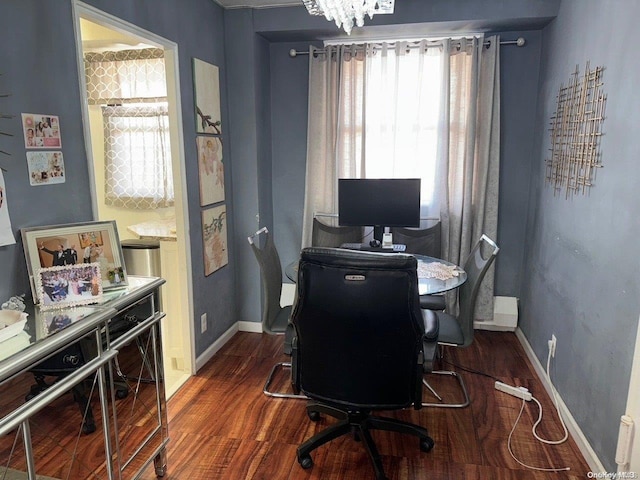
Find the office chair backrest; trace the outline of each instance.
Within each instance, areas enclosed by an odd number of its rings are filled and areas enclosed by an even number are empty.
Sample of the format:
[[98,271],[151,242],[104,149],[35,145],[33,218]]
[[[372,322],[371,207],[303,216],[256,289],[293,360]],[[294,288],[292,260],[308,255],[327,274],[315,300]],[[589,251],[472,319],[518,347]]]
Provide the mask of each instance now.
[[485,275],[499,251],[499,249],[495,242],[485,235],[482,236],[470,253],[463,267],[467,275],[467,280],[459,289],[458,300],[459,298],[459,314],[457,318],[462,330],[464,341],[463,347],[467,347],[473,342],[474,332],[474,314],[476,301],[480,285]]
[[[268,333],[274,333],[272,328],[281,309],[280,304],[280,299],[282,291],[282,268],[279,256],[271,234],[265,226],[256,233],[248,237],[248,241],[254,253],[260,267],[263,296],[262,321],[263,330]],[[263,244],[262,249],[258,245]]]
[[415,257],[408,255],[375,253],[311,247],[302,251],[298,274],[298,299],[292,318],[297,338],[297,369],[294,380],[302,391],[310,397],[319,401],[339,405],[350,405],[370,409],[403,408],[415,402],[421,394],[421,366],[417,360],[422,344],[424,325],[420,310]]
[[405,244],[406,248],[405,252],[430,256],[432,257],[441,258],[441,223],[439,220],[435,225],[424,229],[416,229],[397,227],[392,227],[391,231],[393,235],[393,243],[398,244]]
[[327,225],[314,217],[312,229],[312,246],[321,247],[339,247],[344,243],[358,243],[362,241],[363,236],[361,227],[353,226],[335,226]]

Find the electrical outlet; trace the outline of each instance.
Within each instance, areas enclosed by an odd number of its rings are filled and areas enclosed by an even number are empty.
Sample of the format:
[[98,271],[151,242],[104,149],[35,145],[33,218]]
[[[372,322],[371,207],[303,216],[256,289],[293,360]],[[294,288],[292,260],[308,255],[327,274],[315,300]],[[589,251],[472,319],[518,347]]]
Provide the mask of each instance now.
[[554,334],[552,334],[551,340],[548,341],[548,346],[550,351],[551,357],[555,357],[556,348],[557,344],[557,340]]
[[207,314],[206,312],[201,315],[201,333],[204,333],[207,329]]

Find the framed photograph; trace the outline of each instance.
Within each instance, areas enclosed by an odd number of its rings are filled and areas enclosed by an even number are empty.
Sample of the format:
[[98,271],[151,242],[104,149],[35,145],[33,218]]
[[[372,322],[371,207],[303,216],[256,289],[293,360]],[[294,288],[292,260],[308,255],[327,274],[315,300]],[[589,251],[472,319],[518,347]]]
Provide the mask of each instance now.
[[59,120],[59,116],[41,114],[22,113],[22,125],[25,143],[25,148],[62,148],[61,136]]
[[[95,263],[78,264],[45,268],[39,269],[36,278],[36,287],[40,301],[40,306],[42,310],[98,303],[102,298],[103,291],[100,264]],[[59,325],[55,328],[62,328],[66,325]]]
[[216,206],[202,211],[203,239],[204,261],[204,267],[205,277],[224,266],[228,264],[227,232],[226,219],[226,205]]
[[57,332],[95,312],[94,308],[80,306],[72,309],[58,310],[53,309],[49,310],[41,310],[36,313],[36,327],[35,332],[37,340],[45,338],[52,334]]
[[29,173],[30,185],[34,186],[63,183],[65,182],[65,172],[62,152],[58,151],[27,151],[26,155]]
[[45,268],[84,264],[96,263],[100,265],[101,284],[104,291],[125,286],[127,285],[127,276],[115,220],[47,226],[24,228],[21,232],[28,272],[31,284],[34,303],[41,303],[36,286],[36,277],[39,270]]
[[222,135],[220,104],[219,70],[217,66],[207,63],[194,57],[193,62],[193,74],[194,82],[196,133],[202,133]]
[[211,136],[196,136],[198,159],[198,165],[200,188],[200,205],[203,206],[224,201],[225,197],[224,182],[224,171],[222,149],[222,143],[220,138]]

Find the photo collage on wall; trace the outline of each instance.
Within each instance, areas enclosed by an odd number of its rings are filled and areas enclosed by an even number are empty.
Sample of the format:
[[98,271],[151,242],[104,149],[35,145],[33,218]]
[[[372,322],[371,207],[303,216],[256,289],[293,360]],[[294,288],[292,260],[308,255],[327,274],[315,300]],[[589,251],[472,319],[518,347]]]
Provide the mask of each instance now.
[[225,194],[225,180],[224,173],[222,128],[220,101],[219,67],[195,58],[193,62],[194,94],[195,100],[196,145],[199,180],[200,206],[204,207],[202,213],[204,271],[205,277],[228,264]]
[[58,116],[43,114],[22,113],[22,126],[25,144],[30,184],[32,186],[36,186],[65,183],[65,171],[63,159],[60,124]]

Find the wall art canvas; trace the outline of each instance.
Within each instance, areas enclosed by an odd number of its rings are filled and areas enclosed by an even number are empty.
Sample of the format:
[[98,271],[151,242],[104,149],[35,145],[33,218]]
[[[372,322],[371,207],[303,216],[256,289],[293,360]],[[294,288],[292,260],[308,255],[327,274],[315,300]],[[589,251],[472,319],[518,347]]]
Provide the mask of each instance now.
[[196,136],[198,159],[198,164],[200,188],[200,205],[203,206],[224,201],[225,197],[224,184],[224,172],[222,148],[222,143],[220,137],[204,136]]
[[4,177],[2,170],[0,170],[0,246],[15,244],[15,240],[12,229],[8,208]]
[[22,113],[22,125],[25,144],[25,148],[61,148],[61,136],[59,120],[58,116],[41,114]]
[[202,211],[203,242],[204,258],[204,265],[205,277],[224,266],[228,264],[227,232],[226,209],[225,204],[220,206],[209,208]]
[[36,152],[28,151],[26,154],[29,173],[30,185],[35,186],[64,183],[65,181],[65,172],[62,152],[56,151],[44,151]]
[[220,105],[219,71],[218,67],[198,59],[194,57],[193,62],[193,76],[194,76],[196,131],[198,133],[216,134],[219,135],[222,133]]

